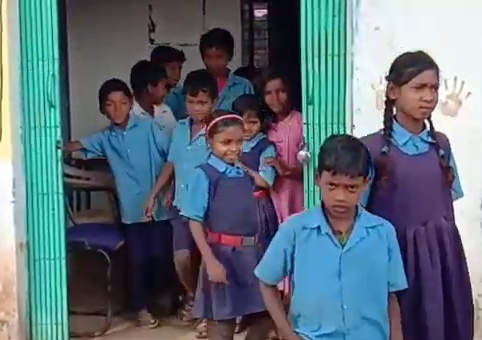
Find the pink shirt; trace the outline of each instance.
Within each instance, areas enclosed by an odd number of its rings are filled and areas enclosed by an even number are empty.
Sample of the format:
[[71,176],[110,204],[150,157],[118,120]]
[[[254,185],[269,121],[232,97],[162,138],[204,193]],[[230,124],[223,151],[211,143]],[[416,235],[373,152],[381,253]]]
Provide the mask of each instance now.
[[[278,157],[291,167],[301,165],[297,159],[297,155],[303,142],[303,133],[302,116],[300,112],[296,111],[292,111],[285,119],[272,125],[268,133],[268,137],[275,145]],[[304,198],[303,183],[301,179],[297,180],[285,177],[277,176],[271,191],[271,196],[281,224],[285,220],[291,215],[303,211],[304,207]]]

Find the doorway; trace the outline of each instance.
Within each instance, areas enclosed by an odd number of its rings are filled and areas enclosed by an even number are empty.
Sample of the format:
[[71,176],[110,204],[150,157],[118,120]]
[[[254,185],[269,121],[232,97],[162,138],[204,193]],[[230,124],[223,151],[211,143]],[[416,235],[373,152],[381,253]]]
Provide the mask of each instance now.
[[[80,131],[75,131],[76,121],[89,122],[91,109],[85,105],[85,90],[93,87],[95,93],[98,86],[89,85],[75,89],[71,86],[74,75],[62,56],[65,51],[65,26],[61,25],[64,11],[57,0],[19,0],[20,18],[22,114],[22,123],[27,204],[28,276],[30,338],[34,340],[65,340],[69,338],[69,318],[68,314],[66,246],[65,241],[66,216],[64,204],[62,153],[57,147],[65,137],[66,117],[70,117],[70,130],[73,138],[79,137]],[[294,85],[298,82],[299,102],[304,116],[305,137],[313,156],[325,137],[334,132],[347,131],[350,63],[349,56],[349,14],[347,2],[342,0],[305,0],[299,1],[271,0],[267,3],[267,10],[271,15],[271,22],[268,26],[269,63],[288,65]],[[317,199],[313,176],[313,160],[306,166],[305,188],[308,206],[316,203]],[[147,57],[147,49],[139,51],[134,48],[115,50],[116,54],[130,54],[134,63],[140,56]],[[99,64],[104,57],[111,62],[105,77],[110,77],[117,62],[102,54],[96,59],[90,59],[90,65]],[[85,7],[110,1],[82,0]],[[147,39],[147,28],[144,23],[139,27],[128,27],[128,29],[142,31]],[[92,35],[86,35],[78,46],[79,51],[87,43]],[[135,6],[133,1],[122,8],[132,14]],[[135,41],[125,40],[122,44],[132,47]],[[65,97],[70,97],[70,106],[65,103]],[[95,38],[108,33],[99,31]],[[147,19],[147,5],[142,11]],[[89,22],[86,16],[85,23],[91,26],[92,16]],[[132,25],[132,21],[125,21],[126,26]],[[96,98],[89,93],[88,98]],[[224,1],[218,4],[221,9]],[[85,113],[79,117],[78,112]],[[110,7],[116,10],[120,7]]]

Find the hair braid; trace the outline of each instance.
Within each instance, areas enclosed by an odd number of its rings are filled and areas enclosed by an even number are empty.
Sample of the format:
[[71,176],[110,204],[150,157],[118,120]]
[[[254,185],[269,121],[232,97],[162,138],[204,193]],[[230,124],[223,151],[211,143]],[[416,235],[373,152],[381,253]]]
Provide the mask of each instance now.
[[434,140],[434,144],[437,154],[439,158],[440,167],[445,177],[447,185],[451,186],[454,180],[454,175],[453,170],[449,163],[449,155],[444,152],[446,150],[441,150],[439,140],[432,120],[430,116],[427,120],[429,124],[429,129],[430,137]]
[[392,136],[394,113],[394,101],[387,96],[385,100],[385,104],[383,120],[383,124],[382,135],[385,143],[379,154],[375,161],[376,178],[376,182],[384,182],[388,177],[390,166],[389,154],[392,143]]

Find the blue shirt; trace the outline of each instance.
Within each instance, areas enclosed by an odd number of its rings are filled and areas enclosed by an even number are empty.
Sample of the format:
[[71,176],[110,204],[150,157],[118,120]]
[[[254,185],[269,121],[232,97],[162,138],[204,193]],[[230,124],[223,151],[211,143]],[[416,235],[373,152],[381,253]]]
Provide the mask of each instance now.
[[[227,110],[232,110],[232,105],[235,99],[244,94],[253,94],[254,92],[252,84],[247,79],[234,75],[234,73],[230,72],[225,87],[218,95],[216,109]],[[186,98],[182,88],[178,86],[172,90],[170,92],[166,97],[165,102],[171,109],[174,115],[177,120],[183,119],[187,117],[186,102],[185,104]]]
[[[270,187],[273,185],[275,179],[276,173],[275,169],[273,167],[266,164],[266,158],[276,158],[276,152],[275,147],[272,145],[268,147],[261,153],[259,163],[259,169],[251,169],[256,171],[257,170],[261,177],[267,182]],[[243,141],[243,152],[249,152],[254,147],[255,147],[260,140],[267,137],[263,134],[259,133],[251,139]]]
[[[209,199],[209,185],[210,187],[209,179],[204,171],[197,167],[192,174],[188,187],[185,198],[182,203],[181,214],[189,219],[191,219],[199,222],[203,222],[208,207]],[[207,162],[219,171],[229,177],[242,177],[245,175],[245,171],[241,167],[230,165],[217,157],[211,154]]]
[[[91,136],[82,138],[80,142],[87,157],[106,157],[113,173],[119,198],[121,218],[124,223],[135,223],[143,221],[143,208],[166,160],[169,147],[169,137],[161,131],[152,118],[145,116],[136,116],[131,114],[125,130],[113,125]],[[158,199],[158,204],[154,212],[154,219],[159,220],[165,220],[172,217],[171,212],[163,207]]]
[[195,137],[191,139],[191,129],[192,121],[190,117],[179,121],[173,132],[171,144],[169,150],[168,161],[173,163],[175,175],[175,195],[173,204],[179,209],[181,209],[181,201],[186,194],[190,180],[196,167],[206,162],[210,153],[210,149],[207,143],[205,131],[203,128]]
[[[408,131],[395,120],[394,120],[393,124],[392,139],[393,145],[398,148],[407,155],[416,155],[425,153],[429,151],[430,146],[434,144],[434,140],[431,138],[429,130],[426,128],[416,136]],[[453,170],[454,178],[452,185],[452,198],[455,200],[462,198],[464,194],[458,173],[456,164],[452,153],[449,159],[449,164]],[[375,174],[375,169],[371,166],[370,173],[370,181],[369,186],[363,195],[361,200],[364,205],[368,202],[371,188]]]
[[388,294],[408,288],[394,227],[387,221],[366,211],[360,205],[352,232],[345,246],[341,246],[331,229],[320,206],[292,216],[280,226],[261,261],[255,271],[256,276],[263,282],[269,285],[275,285],[280,282],[287,276],[291,276],[293,285],[290,314],[293,330],[306,340],[389,340]]

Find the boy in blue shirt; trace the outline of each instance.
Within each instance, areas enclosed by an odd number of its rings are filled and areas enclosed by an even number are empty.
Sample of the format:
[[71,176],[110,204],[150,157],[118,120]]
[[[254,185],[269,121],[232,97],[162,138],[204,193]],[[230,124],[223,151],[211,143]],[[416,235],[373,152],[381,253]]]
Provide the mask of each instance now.
[[[234,55],[234,39],[230,32],[221,28],[214,28],[203,34],[200,39],[199,50],[203,61],[207,69],[216,80],[218,84],[218,98],[215,109],[228,110],[232,110],[232,104],[236,98],[243,94],[253,94],[253,86],[247,79],[238,76],[231,72],[228,66]],[[185,96],[181,88],[178,87],[170,92],[166,99],[166,103],[172,110],[177,119],[186,118]]]
[[164,99],[170,88],[168,77],[164,68],[147,60],[141,60],[134,65],[131,69],[130,76],[130,82],[134,95],[134,100],[132,113],[139,116],[146,115],[151,116],[163,131],[169,136],[177,123],[170,109],[163,103]]
[[170,46],[162,45],[154,48],[151,53],[150,58],[151,62],[165,69],[168,79],[168,84],[170,89],[175,88],[178,84],[181,78],[182,68],[186,60],[185,55],[183,51]]
[[105,82],[99,90],[99,102],[100,110],[111,122],[111,126],[97,133],[66,144],[63,149],[67,152],[83,151],[87,157],[106,157],[112,170],[119,199],[121,217],[125,227],[128,250],[129,273],[131,293],[131,304],[138,317],[137,324],[142,327],[153,328],[158,326],[158,322],[147,309],[148,286],[153,286],[148,277],[154,277],[160,281],[159,273],[164,261],[169,258],[169,244],[172,238],[172,230],[168,222],[172,215],[170,210],[160,205],[155,206],[152,213],[153,221],[145,222],[143,206],[158,176],[166,161],[169,147],[169,139],[149,116],[136,116],[130,113],[132,105],[132,95],[127,85],[122,80],[112,79]]
[[[322,146],[318,155],[317,183],[322,195],[322,205],[295,215],[282,224],[255,271],[256,276],[260,279],[261,290],[267,308],[285,340],[389,340],[401,339],[400,309],[395,293],[406,290],[407,283],[394,227],[388,221],[369,213],[359,204],[361,195],[366,189],[371,161],[366,147],[356,138],[348,135],[335,135],[328,138]],[[290,311],[288,320],[276,287],[286,276],[290,276],[293,284]]]
[[[205,128],[207,119],[211,116],[215,104],[218,91],[216,81],[206,69],[189,72],[184,83],[184,89],[186,96],[186,106],[189,117],[179,121],[177,126],[173,132],[171,145],[169,150],[168,161],[157,181],[146,205],[146,217],[150,218],[159,192],[172,184],[173,177],[175,177],[174,207],[180,211],[188,189],[188,183],[196,167],[206,162],[210,153],[206,138]],[[172,220],[174,240],[174,261],[179,278],[187,292],[185,306],[181,312],[181,318],[187,321],[191,319],[191,310],[195,293],[200,262],[200,256],[189,228],[188,220],[178,214]]]

